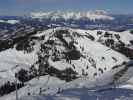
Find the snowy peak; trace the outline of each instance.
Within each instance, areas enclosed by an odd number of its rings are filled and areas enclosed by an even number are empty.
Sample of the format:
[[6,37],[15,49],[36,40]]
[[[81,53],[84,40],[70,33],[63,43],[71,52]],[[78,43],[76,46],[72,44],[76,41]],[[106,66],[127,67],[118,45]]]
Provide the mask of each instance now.
[[41,18],[39,19],[47,18],[45,19],[50,18],[52,20],[62,19],[66,20],[73,19],[77,20],[81,19],[85,19],[83,18],[90,20],[111,20],[115,19],[106,12],[101,10],[95,10],[97,11],[93,11],[79,12],[72,12],[72,11],[70,12],[66,11],[68,12],[56,11],[52,12],[54,11],[48,12],[35,12],[31,13],[31,17],[34,18]]

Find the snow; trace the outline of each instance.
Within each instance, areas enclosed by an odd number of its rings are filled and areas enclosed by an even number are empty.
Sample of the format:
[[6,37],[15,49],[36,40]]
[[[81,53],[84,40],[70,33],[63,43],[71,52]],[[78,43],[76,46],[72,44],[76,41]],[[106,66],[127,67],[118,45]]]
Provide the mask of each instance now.
[[15,24],[19,23],[19,20],[10,20],[4,21],[6,20],[0,20],[0,23],[6,23],[11,24]]
[[[79,73],[80,76],[82,73],[82,69],[84,69],[86,73],[87,72],[90,77],[93,77],[93,75],[96,71],[97,72],[99,76],[102,73],[98,71],[99,68],[103,68],[101,69],[107,68],[107,71],[110,70],[113,66],[121,64],[124,61],[128,61],[128,58],[127,58],[121,54],[99,43],[95,40],[96,41],[91,41],[91,40],[85,37],[83,38],[78,37],[74,37],[74,40],[79,43],[76,46],[78,49],[86,58],[81,58],[78,60],[73,60],[72,59],[71,64],[67,63],[63,60],[55,62],[51,62],[53,61],[50,59],[49,60],[50,65],[56,68],[56,69],[63,70],[67,68],[72,68],[72,65],[75,65],[76,67],[75,71]],[[2,52],[0,52],[0,68],[1,74],[0,72],[1,77],[11,76],[10,75],[11,72],[15,72],[17,69],[18,68],[14,68],[18,63],[20,69],[21,68],[29,68],[27,67],[33,64],[37,61],[37,54],[36,54],[40,47],[39,46],[39,42],[34,51],[34,52],[27,54],[22,51],[18,51],[14,49],[9,49]],[[68,29],[66,28],[59,27],[54,29],[49,29],[42,32],[36,34],[35,37],[40,37],[44,35],[45,37],[45,39],[43,41],[43,42],[48,40],[52,36],[54,31],[62,29]],[[96,36],[98,30],[93,31],[91,30],[70,29],[69,29],[71,35],[73,35],[73,32],[77,32],[83,36],[88,34],[88,33],[92,35],[96,38],[98,38],[97,35]],[[132,39],[132,38],[131,34],[130,36],[127,30],[126,32],[120,33],[121,38],[123,42],[128,41]],[[91,66],[91,62],[90,64],[87,59],[91,59],[89,58],[93,58],[94,62],[95,61],[97,68],[90,67]],[[71,38],[67,37],[63,37],[65,38],[67,42],[71,41]],[[116,62],[111,58],[114,57],[117,59],[117,62]],[[60,49],[59,47],[57,47],[61,52],[63,48],[62,49],[60,45]],[[87,71],[86,68],[87,64],[89,66],[89,69]],[[113,34],[117,34],[119,33],[113,32],[109,32]],[[80,47],[84,47],[84,51],[82,51]],[[105,57],[105,60],[101,60],[102,57]],[[125,35],[126,39],[124,37]],[[103,32],[104,34],[104,31]]]
[[[19,98],[24,96],[28,95],[29,91],[31,95],[38,95],[41,87],[42,89],[43,90],[48,89],[50,87],[55,87],[60,85],[61,84],[65,83],[65,81],[62,81],[57,78],[53,77],[46,75],[48,76],[42,76],[38,78],[40,79],[36,78],[35,78],[26,83],[27,85],[24,87],[20,89],[19,88],[18,94]],[[11,92],[11,93],[0,98],[0,100],[15,100],[15,92]]]
[[61,93],[57,95],[51,96],[26,96],[19,100],[132,100],[133,97],[132,94],[133,91],[131,90],[124,89],[120,89],[108,90],[105,92],[106,91],[102,92],[98,92],[90,91],[86,88],[80,88],[76,89],[75,88],[71,89],[64,91]]
[[31,17],[34,18],[41,18],[39,19],[47,18],[51,18],[51,20],[56,20],[61,18],[62,19],[63,18],[65,20],[72,19],[76,19],[77,20],[82,18],[86,18],[92,20],[100,19],[98,20],[102,19],[103,20],[113,20],[114,18],[113,17],[108,15],[105,11],[97,10],[95,11],[81,12],[71,12],[73,11],[67,12],[58,11],[52,12],[53,11],[49,12],[35,12],[31,13]]
[[[83,68],[84,70],[86,66],[91,64],[89,63],[87,63],[87,58],[93,58],[96,62],[97,69],[102,67],[103,68],[107,67],[107,70],[110,70],[113,66],[121,64],[124,61],[128,61],[128,58],[127,58],[119,53],[111,49],[109,51],[109,48],[100,44],[100,43],[93,41],[92,41],[87,38],[82,38],[74,37],[74,38],[78,43],[79,44],[75,46],[86,56],[86,58],[85,59],[73,60],[71,61],[71,65],[69,64],[68,64],[62,60],[63,61],[51,62],[53,61],[49,60],[51,66],[53,66],[58,69],[60,70],[64,70],[64,69],[69,67],[73,64],[76,66],[80,66],[78,67],[76,67],[76,71],[81,74],[81,69]],[[85,35],[86,34],[84,30],[80,30],[70,29],[70,32],[75,32],[75,31],[79,33],[81,33],[81,35]],[[88,71],[88,73],[89,73],[91,69],[91,74],[90,72],[89,76],[93,76],[93,73],[97,70],[91,67]],[[40,33],[40,34],[37,35],[40,36],[41,36],[45,34],[47,37],[46,33],[49,32],[51,35],[51,32],[52,30],[48,30],[48,31]],[[116,62],[111,58],[114,57],[119,61]],[[84,51],[81,51],[82,50],[78,47],[83,47],[84,49]],[[103,61],[100,59],[103,57],[105,57],[105,60]],[[63,37],[67,40],[65,41],[70,41],[70,39],[68,39],[65,37]],[[58,30],[60,28],[55,28],[54,30]],[[46,40],[47,40],[49,36],[45,39]]]
[[[12,78],[15,72],[20,69],[22,68],[25,69],[29,68],[31,65],[35,63],[36,60],[37,62],[37,58],[38,60],[36,53],[35,55],[35,51],[29,54],[27,54],[22,51],[18,51],[15,49],[9,49],[7,50],[6,50],[2,52],[0,52],[0,76],[3,78],[8,78],[6,77],[11,78]],[[17,65],[19,66],[16,66]]]
[[54,66],[54,68],[59,69],[61,72],[61,70],[65,70],[66,68],[70,68],[68,67],[72,65],[68,64],[64,61],[60,61],[54,62],[50,59],[49,60],[49,64],[52,66]]
[[[113,36],[113,40],[117,41],[116,37],[115,39],[114,36],[116,34],[118,34],[120,36],[120,40],[126,44],[130,44],[129,41],[132,40],[133,40],[133,36],[130,32],[129,30],[121,32],[109,31],[101,30],[85,30],[79,29],[75,29],[75,31],[76,31],[83,34],[87,33],[95,37],[95,41],[96,41],[102,36],[103,36],[105,32],[111,33]],[[102,35],[97,35],[97,33],[98,31],[102,32]],[[102,38],[103,38],[104,37],[102,37]]]
[[121,39],[122,39],[124,43],[129,44],[130,44],[129,41],[132,40],[133,40],[133,35],[129,32],[131,31],[125,31],[120,33],[121,35]]
[[[35,63],[38,59],[37,53],[39,52],[41,43],[45,43],[48,40],[53,40],[62,45],[55,46],[59,52],[65,52],[65,47],[60,43],[62,43],[58,38],[54,36],[54,32],[59,30],[68,29],[68,30],[70,34],[67,36],[64,35],[63,38],[64,39],[69,43],[73,40],[78,43],[74,45],[77,49],[84,57],[81,57],[77,60],[71,60],[71,63],[67,63],[65,59],[60,59],[60,60],[56,62],[52,61],[51,55],[55,51],[49,50],[50,54],[49,53],[50,56],[48,60],[49,65],[61,71],[66,69],[67,68],[71,68],[78,73],[79,78],[74,80],[70,82],[66,82],[56,77],[52,77],[48,75],[44,76],[37,77],[25,83],[25,86],[18,90],[19,98],[23,98],[20,100],[51,100],[49,99],[56,100],[88,100],[88,98],[92,98],[92,100],[97,100],[97,98],[104,98],[100,100],[106,100],[109,95],[108,92],[102,93],[93,92],[93,93],[88,90],[93,88],[97,90],[98,88],[113,87],[108,84],[112,83],[115,75],[115,74],[128,67],[126,66],[121,64],[125,61],[127,62],[130,60],[122,54],[110,48],[105,46],[98,42],[99,36],[97,35],[97,31],[103,31],[102,35],[106,32],[103,30],[86,30],[66,28],[58,27],[59,28],[49,29],[38,33],[34,35],[31,36],[36,37],[46,36],[44,40],[42,40],[36,41],[34,49],[35,50],[30,53],[26,53],[23,51],[18,51],[14,48],[12,49],[8,49],[4,51],[0,52],[0,85],[4,84],[7,80],[11,80],[12,81],[14,80],[14,76],[13,76],[15,72],[22,68],[28,69],[31,65]],[[118,88],[118,92],[113,90],[109,92],[111,94],[110,99],[111,100],[122,98],[120,93],[117,97],[114,92],[119,93],[121,89],[121,91],[127,91],[129,92],[129,95],[131,95],[133,92],[132,90],[125,90],[128,89],[133,89],[131,84],[132,83],[132,79],[130,80],[128,79],[132,78],[133,75],[132,70],[133,72],[133,67],[131,67],[117,80],[116,85],[121,85],[122,83],[122,86]],[[125,44],[129,44],[129,41],[133,39],[133,36],[127,31],[119,33],[117,32],[110,31],[108,32],[114,35],[115,34],[119,34],[121,39]],[[0,96],[0,100],[15,100],[15,92],[12,92],[8,94],[1,97]],[[85,36],[89,34],[95,37],[95,40],[91,40]],[[83,69],[88,75],[86,77],[82,75]],[[120,67],[116,68],[117,69],[112,69],[115,65],[121,65]],[[123,92],[122,93],[122,95],[129,97],[133,97],[132,96],[128,96]],[[40,88],[42,90],[41,96],[39,96]],[[116,58],[117,60],[118,61],[113,61],[112,57]],[[103,73],[99,71],[99,68],[103,69]],[[77,36],[74,36],[74,32],[78,32],[76,34]],[[32,96],[27,96],[28,93],[32,94],[30,95]],[[97,76],[94,76],[94,73],[97,73]],[[58,93],[60,88],[61,92],[62,93]],[[114,40],[117,41],[117,39],[113,37]],[[103,60],[100,58],[104,57],[105,59]],[[90,68],[86,69],[86,67],[87,66]],[[126,83],[127,79],[129,81]],[[72,67],[75,66],[75,69]],[[42,95],[46,95],[45,97],[43,96]],[[125,96],[123,100],[125,100]],[[18,65],[20,66],[15,66]]]

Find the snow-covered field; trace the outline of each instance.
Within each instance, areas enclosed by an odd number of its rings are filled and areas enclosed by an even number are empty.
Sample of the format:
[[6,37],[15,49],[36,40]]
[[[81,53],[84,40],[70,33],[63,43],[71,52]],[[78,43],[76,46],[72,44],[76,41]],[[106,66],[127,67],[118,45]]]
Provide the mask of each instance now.
[[86,88],[77,88],[75,89],[70,89],[62,92],[62,93],[52,96],[26,96],[20,99],[21,100],[132,100],[133,98],[133,92],[132,90],[124,89],[119,89],[109,90],[101,92],[94,91],[96,92],[91,91]]
[[[86,78],[79,79],[69,83],[65,83],[65,82],[53,77],[45,76],[46,77],[41,77],[38,79],[34,79],[29,82],[28,82],[26,87],[22,88],[18,91],[18,95],[20,100],[89,100],[87,99],[92,100],[132,100],[133,96],[133,89],[132,91],[133,86],[131,85],[125,85],[119,86],[116,88],[110,88],[113,86],[106,86],[91,88],[89,87],[92,87],[97,84],[94,80],[90,80],[89,82]],[[15,92],[13,92],[0,98],[0,100],[15,100],[16,96],[15,97]],[[29,92],[30,94],[30,95],[28,94]]]

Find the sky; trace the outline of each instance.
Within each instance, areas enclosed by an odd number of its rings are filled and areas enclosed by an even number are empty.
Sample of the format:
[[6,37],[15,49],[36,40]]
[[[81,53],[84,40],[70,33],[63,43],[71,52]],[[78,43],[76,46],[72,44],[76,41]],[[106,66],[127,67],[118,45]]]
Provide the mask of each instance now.
[[119,14],[133,14],[133,0],[0,0],[0,15],[27,15],[31,13],[31,12],[48,11],[54,11],[58,10],[65,11],[81,11],[98,10],[104,10],[110,13]]

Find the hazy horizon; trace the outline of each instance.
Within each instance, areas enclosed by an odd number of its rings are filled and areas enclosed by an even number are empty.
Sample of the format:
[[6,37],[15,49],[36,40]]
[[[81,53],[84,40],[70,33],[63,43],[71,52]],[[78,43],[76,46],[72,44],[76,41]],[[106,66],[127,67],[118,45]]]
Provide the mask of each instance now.
[[84,11],[97,10],[104,10],[112,14],[133,14],[133,10],[132,12],[133,6],[132,7],[133,1],[129,0],[121,1],[123,0],[72,0],[74,1],[70,0],[1,0],[0,3],[0,15],[16,16],[21,15],[28,15],[32,12],[47,11],[55,11],[59,10],[64,11]]

